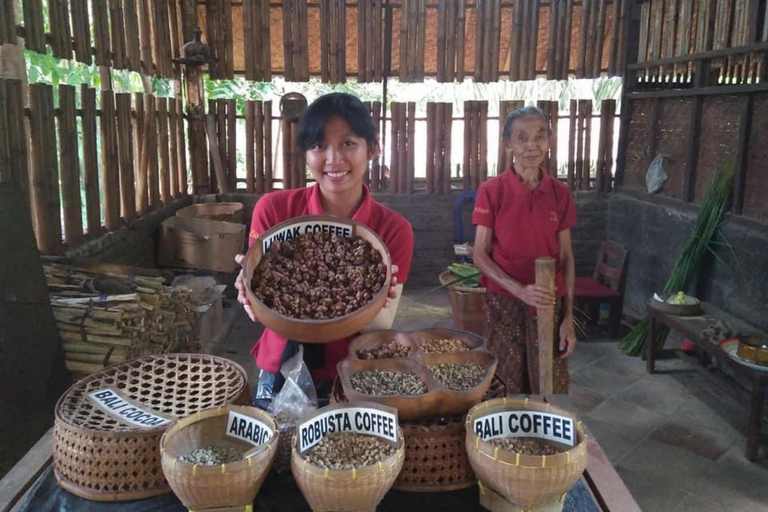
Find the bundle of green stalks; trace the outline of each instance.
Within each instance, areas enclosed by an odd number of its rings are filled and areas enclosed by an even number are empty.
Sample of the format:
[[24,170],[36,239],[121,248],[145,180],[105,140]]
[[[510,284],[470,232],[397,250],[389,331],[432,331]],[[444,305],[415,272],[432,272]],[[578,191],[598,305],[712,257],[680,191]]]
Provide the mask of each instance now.
[[[669,294],[687,290],[693,281],[707,252],[715,255],[714,246],[718,244],[715,237],[727,211],[731,194],[733,171],[729,170],[714,175],[710,180],[705,197],[701,205],[691,233],[673,268],[670,276],[663,290],[664,294]],[[648,334],[648,319],[644,317],[621,342],[620,348],[627,355],[645,357]],[[659,350],[663,345],[668,333],[668,328],[660,326],[655,333],[654,350]]]

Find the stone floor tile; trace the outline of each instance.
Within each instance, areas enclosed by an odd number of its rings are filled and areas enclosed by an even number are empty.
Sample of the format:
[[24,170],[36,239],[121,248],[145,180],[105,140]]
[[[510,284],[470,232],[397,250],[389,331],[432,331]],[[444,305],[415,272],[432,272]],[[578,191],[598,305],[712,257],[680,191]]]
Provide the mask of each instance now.
[[676,419],[669,419],[660,427],[651,434],[650,439],[682,449],[713,461],[718,460],[734,442],[733,438],[717,433],[701,427],[682,422]]
[[576,411],[580,414],[584,414],[590,411],[604,401],[604,397],[585,388],[576,385],[572,385],[569,390],[568,394],[574,405]]
[[617,466],[617,471],[641,509],[645,512],[666,512],[671,511],[681,503],[689,494],[681,490],[663,479],[652,474],[639,473],[623,466]]
[[665,485],[675,487],[680,490],[691,491],[700,487],[707,477],[708,473],[717,463],[678,448],[649,439],[644,439],[633,450],[621,459],[619,463],[622,467],[631,468],[633,472],[649,477],[657,477],[665,481]]
[[644,376],[616,395],[616,397],[654,412],[669,415],[676,411],[684,402],[691,399],[692,395],[679,383],[672,376],[660,374],[653,374]]
[[641,375],[623,375],[613,370],[596,367],[593,364],[571,372],[572,384],[580,387],[605,397],[610,397],[615,395],[640,379]]

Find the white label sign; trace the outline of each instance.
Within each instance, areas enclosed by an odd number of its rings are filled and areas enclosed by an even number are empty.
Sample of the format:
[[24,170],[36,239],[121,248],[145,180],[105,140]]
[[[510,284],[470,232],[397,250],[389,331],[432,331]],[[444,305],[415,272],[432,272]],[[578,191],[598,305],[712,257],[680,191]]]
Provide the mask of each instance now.
[[299,452],[303,453],[317,444],[325,435],[337,432],[352,432],[373,435],[392,442],[398,442],[397,432],[398,422],[396,414],[373,408],[353,407],[351,408],[342,408],[329,411],[315,417],[299,426],[298,431]]
[[95,402],[98,407],[110,415],[126,423],[140,427],[149,428],[170,424],[171,420],[162,416],[157,413],[126,400],[113,390],[109,388],[105,388],[89,393],[89,398]]
[[230,410],[228,418],[226,430],[227,436],[239,439],[250,443],[255,446],[265,444],[270,441],[274,433],[272,429],[262,422],[249,416],[238,413]]
[[514,437],[533,437],[557,442],[571,446],[575,446],[576,438],[574,419],[563,416],[536,411],[506,411],[481,417],[474,420],[473,429],[477,436],[486,441],[497,438]]
[[279,230],[268,237],[262,240],[262,253],[266,253],[274,241],[286,241],[295,239],[302,235],[318,233],[327,233],[345,237],[351,237],[353,233],[352,226],[345,224],[325,221],[320,222],[310,222],[298,223]]

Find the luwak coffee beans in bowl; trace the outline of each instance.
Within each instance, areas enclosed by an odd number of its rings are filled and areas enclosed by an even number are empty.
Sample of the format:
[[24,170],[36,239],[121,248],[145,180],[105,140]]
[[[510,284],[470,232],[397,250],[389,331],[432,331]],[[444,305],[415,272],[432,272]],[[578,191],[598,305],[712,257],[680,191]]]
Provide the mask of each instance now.
[[284,222],[261,234],[246,255],[243,272],[247,295],[254,313],[259,322],[279,334],[298,341],[322,343],[350,336],[372,321],[386,302],[391,276],[391,258],[385,245],[375,233],[364,225],[347,219],[330,216],[305,216]]

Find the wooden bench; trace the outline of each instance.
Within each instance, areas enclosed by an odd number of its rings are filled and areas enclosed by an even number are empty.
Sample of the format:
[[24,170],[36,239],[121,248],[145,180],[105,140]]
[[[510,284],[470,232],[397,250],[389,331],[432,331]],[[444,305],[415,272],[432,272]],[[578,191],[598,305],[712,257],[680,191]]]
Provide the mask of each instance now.
[[755,369],[731,358],[720,346],[706,339],[701,333],[711,320],[722,320],[740,335],[765,335],[759,329],[725,312],[706,302],[701,302],[705,315],[695,316],[677,316],[657,309],[651,300],[646,307],[649,323],[647,346],[647,373],[655,373],[655,352],[651,340],[655,339],[655,334],[658,324],[663,324],[685,336],[700,349],[723,365],[727,366],[750,381],[752,385],[745,456],[750,462],[757,458],[762,435],[762,421],[765,390],[768,385],[768,371]]

